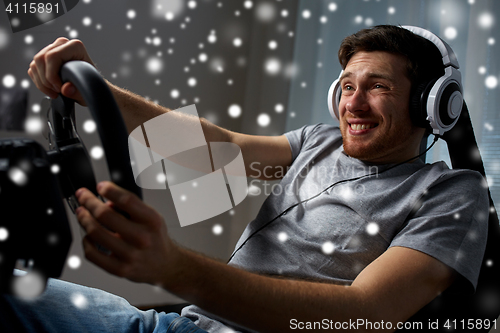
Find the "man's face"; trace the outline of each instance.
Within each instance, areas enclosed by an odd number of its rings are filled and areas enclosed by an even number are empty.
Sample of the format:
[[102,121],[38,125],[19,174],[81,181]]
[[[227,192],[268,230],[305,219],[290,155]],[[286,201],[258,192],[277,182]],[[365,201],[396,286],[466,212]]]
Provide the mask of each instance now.
[[425,130],[414,126],[411,122],[409,114],[409,103],[411,83],[406,74],[406,60],[403,56],[381,51],[359,52],[352,56],[345,69],[340,81],[342,94],[339,106],[340,118],[340,127],[343,139],[344,151],[350,156],[364,161],[376,163],[395,163],[403,161],[417,155],[421,139]]

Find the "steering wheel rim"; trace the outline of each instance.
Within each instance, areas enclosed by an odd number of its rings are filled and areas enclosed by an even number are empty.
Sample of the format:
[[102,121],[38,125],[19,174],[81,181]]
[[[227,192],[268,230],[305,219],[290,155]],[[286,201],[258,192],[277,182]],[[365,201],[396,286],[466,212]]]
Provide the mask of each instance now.
[[[128,134],[121,113],[115,100],[107,84],[95,68],[87,62],[81,61],[71,61],[66,63],[61,67],[60,76],[63,83],[70,82],[76,87],[82,96],[97,126],[98,133],[104,150],[109,173],[112,181],[120,186],[142,198],[142,189],[136,185],[133,175],[128,149]],[[61,95],[52,103],[54,111],[58,113],[63,119],[69,120],[73,115],[75,101]],[[58,127],[54,127],[56,138],[60,133]]]

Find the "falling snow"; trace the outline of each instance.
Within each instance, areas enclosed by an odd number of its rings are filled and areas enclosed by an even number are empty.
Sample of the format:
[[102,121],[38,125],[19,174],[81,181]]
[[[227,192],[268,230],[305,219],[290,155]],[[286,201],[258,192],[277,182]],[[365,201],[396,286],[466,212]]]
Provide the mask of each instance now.
[[369,222],[366,227],[366,231],[369,235],[373,236],[377,234],[378,234],[379,230],[379,226],[378,224],[374,222]]
[[214,32],[210,34],[207,38],[208,42],[213,44],[214,43],[217,41],[217,37]]
[[69,31],[68,36],[71,38],[69,39],[74,39],[78,38],[78,31],[74,29],[73,29]]
[[255,14],[257,19],[263,23],[268,23],[274,20],[276,13],[277,10],[275,4],[270,2],[259,2],[257,6],[256,7]]
[[252,196],[257,196],[261,194],[261,190],[258,186],[254,184],[250,184],[249,188],[248,189],[248,194]]
[[174,90],[171,90],[170,94],[171,98],[176,99],[180,96],[180,92],[176,89],[172,89]]
[[219,224],[215,224],[212,228],[212,232],[213,234],[218,236],[222,234],[223,232],[223,227]]
[[479,15],[478,20],[478,24],[480,28],[485,29],[489,29],[493,26],[494,22],[494,18],[492,14],[488,12],[486,12]]
[[150,57],[146,62],[146,67],[147,71],[151,74],[159,74],[163,69],[164,65],[163,60],[157,57]]
[[282,66],[280,60],[277,58],[269,58],[265,63],[265,69],[266,73],[273,76],[278,74],[280,71]]
[[79,293],[74,293],[76,294],[71,295],[71,301],[73,304],[73,305],[79,309],[83,309],[87,308],[88,304],[88,302],[87,298],[83,295]]
[[44,291],[45,287],[45,280],[41,274],[35,271],[31,271],[23,275],[15,277],[12,288],[14,295],[23,298],[28,299],[32,299],[40,295]]
[[238,47],[242,46],[243,42],[242,42],[241,38],[235,38],[233,41],[233,45],[236,47]]
[[201,62],[205,62],[209,59],[208,58],[207,54],[203,53],[201,53],[200,55],[199,53],[198,60]]
[[83,124],[83,129],[85,132],[90,134],[95,132],[97,127],[95,121],[93,120],[86,120]]
[[41,111],[41,107],[40,104],[36,103],[33,104],[31,109],[33,113],[39,113]]
[[129,10],[127,13],[127,17],[130,19],[134,19],[136,16],[136,11],[134,10]]
[[51,165],[50,169],[53,174],[58,174],[60,171],[60,166],[58,164],[55,164]]
[[233,104],[229,106],[228,111],[229,116],[233,118],[238,118],[242,114],[242,110],[240,106],[236,104]]
[[491,76],[486,77],[485,82],[485,86],[489,89],[495,89],[498,85],[498,78],[494,76],[491,75]]
[[24,42],[29,45],[30,44],[32,44],[34,40],[33,36],[31,35],[26,35],[24,39]]
[[271,122],[271,118],[268,114],[264,113],[261,113],[257,118],[257,122],[259,126],[263,127],[267,127]]
[[93,159],[97,160],[101,159],[104,155],[104,151],[102,147],[98,146],[95,146],[90,149],[90,155]]
[[70,268],[72,269],[76,269],[80,268],[81,264],[81,260],[79,256],[75,255],[71,255],[67,260],[67,263]]
[[0,27],[0,50],[4,50],[9,44],[10,40],[10,32],[9,32],[2,27]]
[[322,245],[322,252],[327,255],[331,254],[333,253],[335,249],[335,245],[332,242],[328,241]]
[[82,24],[85,26],[90,26],[92,23],[92,19],[89,17],[84,17],[82,21]]
[[10,180],[14,183],[19,186],[25,186],[28,182],[28,177],[26,173],[20,168],[16,167],[13,167],[9,169],[7,174]]
[[0,227],[0,241],[2,241],[2,242],[8,239],[9,235],[9,234],[8,230],[4,227]]
[[7,88],[11,88],[15,86],[16,82],[16,80],[14,76],[10,74],[8,74],[3,77],[2,82],[3,86]]
[[456,29],[457,28],[451,27],[447,27],[444,31],[444,35],[446,39],[451,40],[455,39],[457,37],[458,33]]
[[164,173],[158,173],[156,177],[156,181],[161,184],[166,183],[164,182],[168,179],[167,178]]
[[[352,31],[381,23],[386,19],[400,22],[404,4],[380,2],[382,17],[361,8],[346,12],[347,2],[324,1],[320,11],[311,7],[296,11],[288,6],[286,1],[265,0],[261,1],[239,0],[233,3],[228,1],[176,0],[151,0],[147,11],[137,5],[128,4],[116,16],[120,18],[120,38],[125,38],[127,42],[116,58],[116,65],[102,72],[105,77],[116,79],[124,86],[130,85],[133,90],[133,80],[140,81],[140,75],[145,74],[150,85],[144,89],[152,101],[171,107],[208,100],[203,93],[214,94],[215,87],[231,98],[243,90],[248,81],[237,72],[252,68],[262,73],[265,80],[282,80],[287,86],[290,82],[301,88],[299,93],[309,93],[318,91],[317,82],[303,75],[309,71],[307,64],[291,62],[280,54],[286,51],[289,43],[299,39],[300,35],[291,29],[296,18],[303,24],[313,24],[330,33],[341,15],[346,15],[345,22]],[[260,130],[271,130],[280,118],[291,120],[302,111],[297,109],[284,98],[268,97],[263,108],[255,110],[243,110],[242,106],[247,106],[243,99],[225,100],[216,111],[206,110],[203,116],[215,122],[226,119],[237,123],[246,120]],[[481,58],[471,67],[477,78],[478,85],[491,96],[496,96],[499,78],[498,68],[493,62],[498,52],[495,37],[497,13],[484,11],[471,7],[470,29],[480,30],[482,34],[480,42],[491,55],[491,59]],[[59,30],[59,35],[90,40],[96,34],[108,33],[110,28],[89,10],[70,21],[71,25]],[[244,21],[250,17],[270,32],[262,37],[263,60],[256,64],[246,50],[252,50],[253,43]],[[464,37],[464,23],[453,17],[451,8],[447,8],[441,18],[447,20],[439,32],[440,36],[451,43],[456,43]],[[24,72],[20,74],[7,66],[1,75],[3,88],[13,88],[36,89]],[[198,21],[209,5],[226,14],[229,20],[236,22],[234,26],[214,21],[204,30],[195,32]],[[42,46],[39,35],[34,32],[19,33],[19,43],[31,56]],[[0,27],[0,54],[16,42],[10,30]],[[11,180],[21,186],[29,181],[27,173],[21,168],[10,168],[8,175]],[[323,34],[308,37],[316,49],[329,52],[329,39]],[[320,73],[331,70],[331,58],[313,59],[313,68]],[[493,136],[498,129],[498,122],[490,119],[483,122],[483,132]],[[30,133],[40,133],[42,123],[34,117],[24,124]],[[92,120],[84,120],[81,126],[85,134],[96,136],[96,123]],[[77,294],[70,299],[76,307],[84,309],[89,303],[84,296]],[[105,153],[100,146],[94,146],[89,151],[92,159],[101,159]],[[366,225],[366,234],[377,235],[380,227],[372,221]],[[81,267],[81,258],[72,255],[66,263],[70,268]],[[39,100],[30,105],[29,112],[41,117]],[[333,253],[336,245],[327,241],[321,248],[325,254]],[[258,185],[249,184],[249,195],[254,196],[263,193]],[[214,235],[223,234],[223,227],[216,223],[211,230]],[[346,199],[352,198],[355,193],[349,189],[338,193]],[[9,235],[7,229],[0,227],[0,241],[7,239]],[[86,10],[96,5],[97,1],[83,0]],[[284,242],[289,239],[285,231],[277,234],[278,240]],[[162,173],[155,178],[159,183],[166,183],[166,176]],[[493,177],[488,177],[489,186],[498,186],[498,177],[495,185]],[[477,6],[478,1],[468,0],[466,7]],[[146,17],[150,25],[145,27],[140,21]],[[378,1],[359,1],[374,6]],[[58,172],[57,165],[52,165],[51,172]],[[460,59],[462,67],[466,59],[463,55]],[[152,88],[158,88],[157,92],[148,92]],[[242,117],[250,112],[250,117]],[[231,214],[239,214],[232,209]],[[14,21],[13,26],[21,24]],[[494,264],[489,260],[486,265]],[[191,49],[188,55],[185,49]]]
[[25,124],[25,131],[31,134],[36,134],[41,132],[43,127],[43,125],[41,119],[38,117],[29,117],[28,119],[27,117]]
[[287,233],[283,232],[280,232],[277,237],[279,241],[283,243],[287,241],[288,240],[288,236]]

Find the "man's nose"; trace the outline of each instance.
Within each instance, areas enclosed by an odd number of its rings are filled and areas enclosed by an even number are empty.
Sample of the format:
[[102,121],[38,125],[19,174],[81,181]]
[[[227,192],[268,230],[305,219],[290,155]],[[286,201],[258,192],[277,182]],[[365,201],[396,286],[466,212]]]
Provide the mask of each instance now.
[[366,92],[360,89],[357,89],[352,95],[347,97],[349,99],[346,103],[346,111],[353,113],[358,112],[367,111],[369,108]]

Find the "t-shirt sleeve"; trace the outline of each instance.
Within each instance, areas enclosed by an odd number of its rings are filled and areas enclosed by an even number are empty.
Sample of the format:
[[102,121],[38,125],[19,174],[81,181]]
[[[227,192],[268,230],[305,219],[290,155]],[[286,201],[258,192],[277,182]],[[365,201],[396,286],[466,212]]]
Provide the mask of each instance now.
[[[291,148],[292,154],[292,161],[294,161],[299,154],[301,150],[307,149],[309,146],[313,145],[325,135],[335,135],[340,137],[340,132],[337,127],[330,125],[320,123],[315,125],[307,125],[295,130],[288,132],[284,134],[287,138]],[[339,133],[334,134],[330,131],[335,130]]]
[[414,249],[434,257],[455,270],[460,276],[456,281],[454,287],[462,292],[473,293],[476,287],[486,244],[489,204],[487,192],[483,177],[479,173],[466,170],[454,170],[439,178],[426,192],[416,206],[406,222],[391,242],[390,246],[400,246]]

